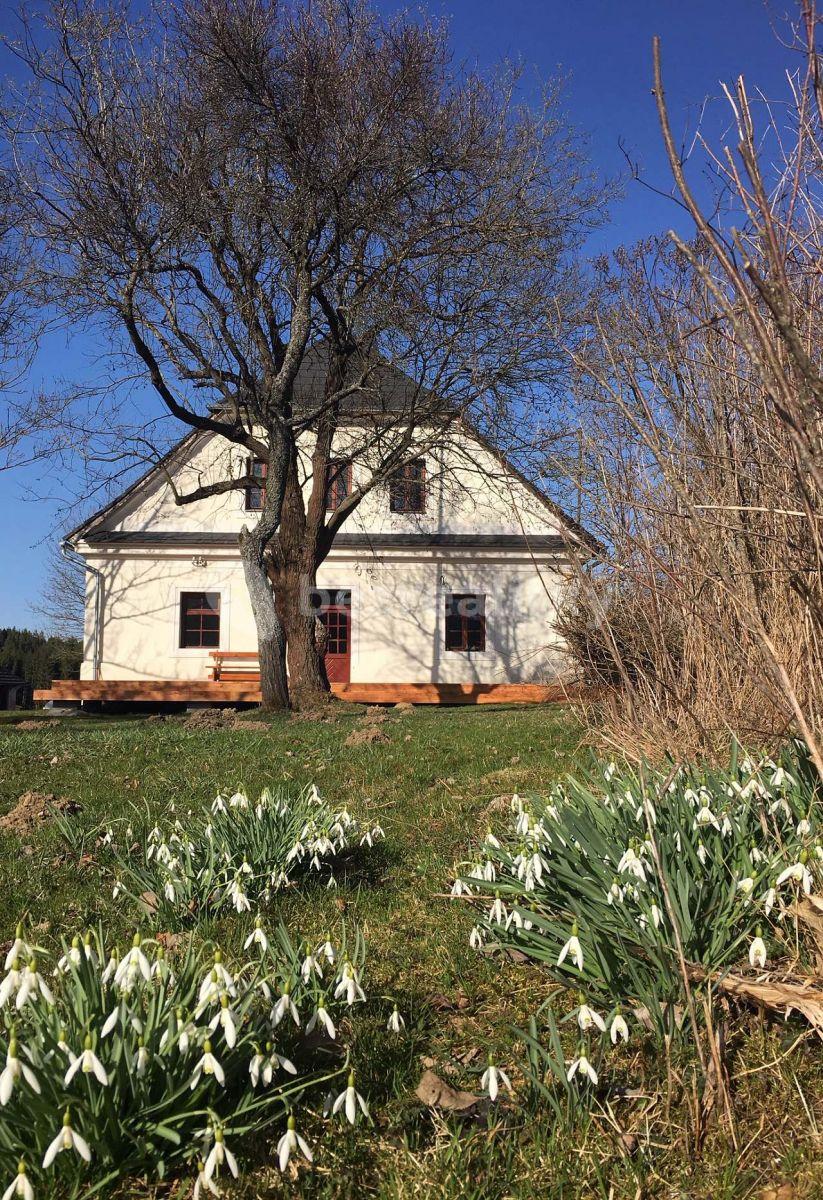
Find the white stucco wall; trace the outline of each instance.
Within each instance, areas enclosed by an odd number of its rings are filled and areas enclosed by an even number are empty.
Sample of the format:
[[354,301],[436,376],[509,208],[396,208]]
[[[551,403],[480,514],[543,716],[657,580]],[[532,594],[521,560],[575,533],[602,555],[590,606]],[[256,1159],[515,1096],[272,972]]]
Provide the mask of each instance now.
[[[561,665],[561,645],[552,628],[552,615],[563,585],[558,566],[547,559],[539,571],[528,561],[502,561],[495,556],[387,555],[369,559],[332,555],[317,574],[319,587],[352,590],[352,632],[351,681],[356,682],[537,682],[554,678]],[[146,552],[139,554],[94,555],[91,560],[103,574],[100,676],[104,679],[207,679],[211,663],[208,650],[179,648],[179,597],[181,590],[218,591],[221,596],[221,649],[252,651],[256,648],[255,628],[239,559],[206,555],[207,566],[193,567],[190,556]],[[450,592],[480,592],[486,596],[486,651],[467,653],[447,652],[444,647],[445,596]],[[81,675],[92,679],[93,607],[87,606],[85,659]]]

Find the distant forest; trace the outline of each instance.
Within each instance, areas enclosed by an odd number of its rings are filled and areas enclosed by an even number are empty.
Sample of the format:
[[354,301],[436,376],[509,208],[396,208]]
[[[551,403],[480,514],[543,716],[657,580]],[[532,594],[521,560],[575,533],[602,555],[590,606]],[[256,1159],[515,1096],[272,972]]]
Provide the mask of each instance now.
[[56,636],[47,636],[41,633],[13,628],[0,628],[0,671],[9,671],[21,677],[32,687],[46,687],[53,679],[65,679],[78,678],[82,654],[82,644],[79,638]]

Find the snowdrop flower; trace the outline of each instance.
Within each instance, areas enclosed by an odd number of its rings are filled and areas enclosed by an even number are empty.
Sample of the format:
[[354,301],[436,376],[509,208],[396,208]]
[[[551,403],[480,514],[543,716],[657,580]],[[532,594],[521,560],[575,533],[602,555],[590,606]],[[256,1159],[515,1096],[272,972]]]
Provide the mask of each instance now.
[[136,1072],[138,1076],[144,1075],[148,1066],[150,1059],[150,1054],[144,1043],[143,1037],[138,1037],[138,1048],[135,1063]]
[[812,878],[807,866],[808,858],[807,852],[803,849],[797,862],[784,869],[776,880],[775,887],[779,888],[787,881],[800,885],[805,895],[810,895],[812,884]]
[[83,1051],[77,1056],[73,1058],[64,1078],[64,1086],[68,1086],[79,1070],[85,1075],[93,1074],[98,1081],[104,1086],[108,1086],[108,1076],[101,1062],[92,1049],[92,1041],[91,1034],[86,1034]]
[[36,950],[25,940],[24,933],[24,927],[22,923],[19,923],[16,928],[15,937],[11,947],[6,955],[4,967],[8,972],[17,959],[27,960],[34,956]]
[[476,924],[472,929],[469,938],[469,944],[472,949],[479,950],[483,945],[484,942],[482,930]]
[[32,1090],[37,1094],[41,1093],[40,1085],[34,1073],[29,1066],[18,1057],[18,1045],[13,1031],[7,1049],[6,1065],[0,1076],[0,1105],[5,1106],[11,1097],[17,1079],[23,1078]]
[[578,936],[578,928],[576,920],[572,926],[571,936],[564,945],[561,950],[557,962],[558,966],[562,965],[567,956],[570,956],[580,972],[583,968],[583,954],[581,945]]
[[273,1051],[270,1042],[267,1046],[268,1055],[264,1056],[258,1048],[249,1065],[249,1073],[253,1087],[257,1087],[261,1079],[265,1086],[270,1086],[275,1070],[282,1069],[293,1075],[297,1075],[297,1069],[291,1061]]
[[322,967],[316,956],[311,952],[307,945],[305,956],[301,965],[301,978],[304,983],[308,983],[313,973],[319,977],[322,978]]
[[629,846],[619,860],[617,868],[619,874],[630,873],[644,882],[646,881],[645,865],[632,846]]
[[811,833],[811,824],[807,817],[803,817],[799,822],[796,829],[797,836],[801,838],[806,836]]
[[738,881],[737,886],[737,890],[739,891],[747,898],[751,896],[755,882],[753,877],[749,876]]
[[15,1003],[18,1011],[22,1009],[27,1000],[39,994],[49,1005],[54,1005],[54,997],[42,977],[38,972],[36,959],[32,958],[22,973],[20,984]]
[[502,902],[499,892],[496,892],[494,901],[489,912],[489,923],[504,924],[507,915],[505,907]]
[[296,1125],[295,1118],[290,1115],[288,1119],[286,1132],[279,1141],[277,1147],[278,1162],[281,1172],[285,1171],[291,1156],[298,1149],[310,1164],[313,1160],[312,1151],[302,1136],[296,1133]]
[[395,1004],[387,1023],[387,1030],[396,1034],[400,1034],[405,1027],[405,1023],[404,1019],[400,1013],[397,1005]]
[[142,949],[142,939],[140,933],[135,933],[131,947],[116,969],[114,977],[115,984],[125,990],[131,990],[138,977],[142,977],[144,981],[149,982],[151,977],[150,965]]
[[767,961],[767,952],[761,929],[758,927],[755,937],[750,946],[748,955],[750,965],[753,967],[764,968]]
[[619,1036],[626,1043],[629,1038],[629,1031],[627,1023],[623,1016],[619,1005],[618,1004],[611,1022],[609,1031],[612,1044],[616,1045]]
[[586,1032],[595,1025],[601,1032],[605,1032],[606,1027],[603,1018],[594,1010],[585,1003],[582,995],[577,1017],[577,1021],[581,1031]]
[[243,791],[236,791],[229,799],[229,807],[236,807],[244,810],[249,808],[249,803],[248,797]]
[[290,1015],[298,1029],[300,1026],[300,1020],[298,1011],[293,1002],[290,994],[291,986],[288,981],[284,985],[279,998],[273,1008],[271,1014],[272,1025],[276,1028],[286,1015]]
[[255,921],[254,928],[244,942],[244,949],[248,949],[253,945],[259,945],[263,953],[267,951],[269,944],[267,936],[264,930],[261,917],[258,915]]
[[510,1082],[507,1073],[495,1065],[491,1054],[489,1054],[488,1065],[481,1078],[481,1088],[488,1091],[489,1098],[494,1103],[499,1093],[499,1086],[501,1082],[511,1094],[512,1090]]
[[211,808],[212,814],[224,813],[227,811],[224,799],[220,793],[218,794],[213,802]]
[[776,788],[787,786],[791,787],[796,785],[796,781],[793,776],[782,767],[777,767],[774,771],[771,778],[771,785]]
[[306,1033],[311,1033],[318,1024],[324,1028],[329,1037],[333,1040],[336,1038],[336,1029],[332,1020],[325,1006],[321,1003],[312,1015],[307,1024],[306,1029]]
[[721,827],[717,818],[711,810],[705,800],[701,807],[697,812],[693,824],[693,828],[696,829],[708,826],[711,826],[720,831]]
[[380,825],[376,824],[373,828],[369,830],[361,837],[360,846],[367,845],[370,849],[373,845],[374,841],[385,837],[384,831]]
[[346,1118],[353,1126],[356,1120],[358,1104],[363,1114],[367,1119],[369,1114],[366,1100],[355,1090],[355,1072],[350,1070],[347,1087],[339,1094],[333,1103],[331,1111],[334,1116],[344,1108]]
[[240,913],[251,911],[251,902],[237,879],[232,884],[230,890],[230,895],[235,912]]
[[624,892],[619,883],[619,879],[615,878],[607,894],[606,898],[608,904],[621,903],[624,897]]
[[581,1054],[571,1063],[567,1072],[567,1079],[570,1083],[574,1077],[579,1074],[581,1078],[585,1076],[596,1086],[598,1082],[598,1077],[597,1073],[581,1048]]
[[192,1090],[196,1087],[203,1075],[213,1076],[222,1087],[225,1082],[225,1075],[223,1069],[218,1061],[213,1055],[210,1041],[206,1040],[203,1046],[203,1054],[196,1066],[190,1084]]
[[348,958],[344,963],[334,994],[335,998],[338,999],[345,995],[347,1005],[351,1006],[358,1000],[365,1001],[365,996],[359,982],[358,974]]
[[21,1159],[18,1166],[17,1174],[12,1182],[2,1195],[2,1200],[11,1200],[18,1197],[24,1200],[34,1200],[34,1193],[33,1188],[26,1174],[25,1162]]
[[697,855],[701,865],[705,865],[708,854],[705,846],[702,842],[698,842]]
[[210,1180],[224,1163],[229,1169],[234,1178],[238,1178],[238,1166],[234,1155],[225,1144],[223,1132],[221,1127],[217,1127],[214,1132],[215,1143],[205,1161],[203,1175],[206,1180]]
[[231,1010],[228,994],[224,992],[221,996],[220,1008],[209,1023],[209,1031],[214,1032],[219,1026],[222,1030],[227,1045],[230,1049],[235,1046],[237,1038],[236,1014]]
[[14,959],[11,966],[0,987],[0,1007],[4,1006],[12,997],[18,993],[22,982],[22,972],[19,968],[19,959]]
[[208,1192],[213,1196],[219,1197],[221,1193],[214,1180],[205,1176],[205,1163],[201,1160],[198,1165],[198,1175],[194,1185],[193,1194],[193,1200],[200,1200],[201,1196],[204,1192]]
[[108,961],[101,974],[101,983],[106,986],[114,977],[119,965],[119,954],[115,946],[112,951]]
[[88,1164],[91,1160],[91,1152],[88,1144],[83,1137],[71,1127],[70,1110],[66,1108],[61,1129],[46,1150],[42,1164],[44,1169],[49,1167],[54,1161],[58,1153],[72,1149]]

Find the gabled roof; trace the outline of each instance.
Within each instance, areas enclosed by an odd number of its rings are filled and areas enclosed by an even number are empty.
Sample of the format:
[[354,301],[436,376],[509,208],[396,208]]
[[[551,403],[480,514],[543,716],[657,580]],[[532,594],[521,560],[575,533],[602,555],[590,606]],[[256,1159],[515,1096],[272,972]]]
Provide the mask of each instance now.
[[[365,418],[396,417],[422,409],[421,415],[431,416],[438,411],[431,394],[392,364],[378,364],[370,368],[374,384],[345,398],[341,407],[342,415],[350,421]],[[602,549],[596,538],[571,517],[462,414],[455,414],[455,418],[472,438],[494,457],[503,470],[518,480],[558,522],[571,539],[596,553]],[[80,539],[113,511],[121,506],[162,469],[179,460],[202,438],[218,436],[208,431],[193,429],[179,440],[169,451],[115,498],[71,530],[62,541],[70,544]],[[295,382],[295,416],[299,422],[301,411],[309,412],[321,403],[326,374],[326,343],[321,343],[310,348],[303,360]],[[355,379],[363,367],[354,362],[349,371]],[[448,407],[440,409],[440,415],[448,418]]]

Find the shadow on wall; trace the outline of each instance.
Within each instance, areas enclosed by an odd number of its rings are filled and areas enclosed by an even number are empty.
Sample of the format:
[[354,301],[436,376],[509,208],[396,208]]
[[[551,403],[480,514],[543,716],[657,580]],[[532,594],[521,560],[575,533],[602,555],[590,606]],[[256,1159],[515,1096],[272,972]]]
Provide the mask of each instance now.
[[[372,598],[379,599],[382,622],[370,621],[360,636],[367,636],[370,649],[383,646],[387,656],[395,660],[400,649],[407,665],[403,675],[435,683],[534,683],[554,682],[564,669],[563,643],[552,628],[552,606],[545,593],[541,593],[544,610],[543,637],[535,637],[533,606],[524,601],[523,579],[508,574],[494,586],[485,583],[486,645],[485,651],[449,651],[445,649],[446,596],[452,592],[471,592],[473,587],[463,584],[475,575],[470,567],[464,576],[443,559],[417,579],[381,571],[372,582]],[[446,571],[451,578],[448,587],[440,581]],[[364,619],[356,611],[353,620]]]

